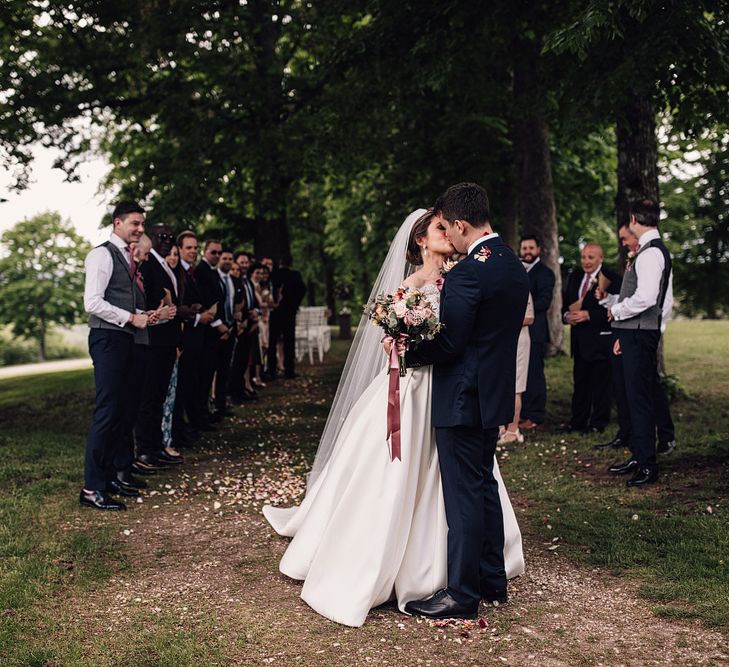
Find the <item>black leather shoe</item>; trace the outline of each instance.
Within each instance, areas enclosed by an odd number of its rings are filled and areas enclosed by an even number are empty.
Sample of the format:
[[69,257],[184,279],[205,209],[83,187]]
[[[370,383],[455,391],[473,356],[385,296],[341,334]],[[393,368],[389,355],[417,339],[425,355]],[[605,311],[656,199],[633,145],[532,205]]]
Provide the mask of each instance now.
[[462,605],[453,598],[446,589],[442,589],[426,600],[413,601],[406,604],[405,611],[411,614],[435,619],[452,618],[473,619],[477,618],[478,604],[469,606]]
[[80,505],[106,511],[122,511],[126,510],[125,504],[119,501],[112,499],[105,491],[93,491],[89,493],[82,490],[79,497]]
[[578,431],[584,430],[584,427],[576,427],[568,423],[569,424],[564,424],[554,430],[556,433],[565,434],[569,434]]
[[129,488],[142,489],[146,488],[147,486],[146,482],[135,478],[130,471],[118,471],[116,477],[118,483]]
[[668,442],[663,443],[659,443],[657,447],[657,454],[664,456],[668,455],[672,453],[676,446],[676,442],[677,441],[673,440]]
[[629,487],[638,487],[647,485],[656,482],[659,476],[657,467],[639,466],[635,472],[634,476],[625,483]]
[[608,470],[609,473],[615,475],[622,475],[630,473],[635,471],[638,467],[638,462],[631,457],[622,463],[615,464],[609,467]]
[[135,464],[140,467],[145,469],[157,471],[163,470],[166,468],[166,464],[164,463],[154,455],[150,454],[141,454],[137,456]]
[[162,451],[157,452],[155,456],[161,462],[165,464],[172,465],[177,465],[182,464],[184,460],[182,456],[178,454],[171,454],[164,450],[160,450]]
[[160,468],[146,468],[139,464],[135,461],[130,467],[130,472],[140,475],[147,476],[151,475],[155,475],[159,472]]
[[607,449],[618,449],[630,446],[629,445],[628,441],[619,434],[617,434],[612,440],[606,443],[599,444],[594,446],[594,449],[598,450]]
[[124,485],[115,480],[113,480],[107,483],[107,491],[112,494],[121,496],[126,497],[137,497],[141,494],[138,489]]

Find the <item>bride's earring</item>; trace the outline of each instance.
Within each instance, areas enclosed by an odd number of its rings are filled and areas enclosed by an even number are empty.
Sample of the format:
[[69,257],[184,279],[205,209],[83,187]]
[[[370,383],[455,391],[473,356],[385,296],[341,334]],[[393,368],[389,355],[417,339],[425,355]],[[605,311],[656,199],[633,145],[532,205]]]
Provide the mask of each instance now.
[[425,246],[423,246],[422,250],[422,254],[423,258],[427,257],[428,253],[427,247]]

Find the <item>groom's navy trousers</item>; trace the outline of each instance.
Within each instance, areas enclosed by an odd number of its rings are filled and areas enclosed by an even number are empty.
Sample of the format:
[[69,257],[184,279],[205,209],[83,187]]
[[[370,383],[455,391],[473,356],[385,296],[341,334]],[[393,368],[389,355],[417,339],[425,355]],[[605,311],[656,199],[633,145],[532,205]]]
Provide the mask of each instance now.
[[[482,590],[505,590],[507,585],[504,563],[504,537],[503,518],[497,483],[493,475],[493,464],[499,428],[484,429],[477,427],[456,427],[436,428],[436,442],[442,477],[444,500],[449,528],[448,539],[448,587],[451,593],[460,597],[459,601],[465,604],[480,600]],[[479,562],[478,570],[471,565]]]
[[448,591],[460,604],[477,607],[482,594],[506,590],[503,519],[497,484],[493,475],[493,463],[499,424],[508,424],[513,419],[517,342],[526,310],[529,288],[526,271],[510,249],[495,235],[478,245],[448,273],[441,295],[440,318],[446,327],[431,341],[427,341],[405,355],[408,365],[434,364],[432,422],[435,428],[448,528]]

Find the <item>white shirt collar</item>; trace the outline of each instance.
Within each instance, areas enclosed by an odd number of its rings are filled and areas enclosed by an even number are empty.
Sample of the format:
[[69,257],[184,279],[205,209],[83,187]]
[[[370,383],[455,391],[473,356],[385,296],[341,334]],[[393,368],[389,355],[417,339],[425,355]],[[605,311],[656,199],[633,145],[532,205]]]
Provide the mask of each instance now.
[[185,271],[189,271],[191,265],[187,262],[184,259],[180,258],[180,261]]
[[122,250],[126,250],[130,245],[126,242],[113,232],[112,232],[110,236],[110,242],[118,248]]
[[489,234],[481,237],[480,237],[469,246],[467,251],[467,255],[471,253],[475,248],[486,240],[494,238],[499,236],[498,233],[493,232]]
[[165,267],[169,268],[164,258],[153,248],[150,251],[150,252],[164,268]]
[[529,272],[536,264],[540,262],[540,257],[537,257],[531,264],[527,263],[522,260],[522,263],[526,271]]
[[219,268],[216,268],[217,271],[221,278],[223,278],[225,281],[228,277],[229,279],[229,274],[224,272]]
[[653,240],[660,239],[660,233],[657,228],[645,232],[639,239],[639,243],[641,248],[651,241]]

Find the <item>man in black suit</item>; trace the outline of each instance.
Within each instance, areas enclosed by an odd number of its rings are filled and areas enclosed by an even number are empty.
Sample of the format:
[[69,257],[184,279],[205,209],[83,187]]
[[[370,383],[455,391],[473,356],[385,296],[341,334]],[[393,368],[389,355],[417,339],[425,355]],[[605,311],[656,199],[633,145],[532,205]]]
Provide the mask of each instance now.
[[204,346],[204,331],[213,321],[212,311],[202,309],[203,298],[202,291],[195,274],[198,250],[197,236],[191,231],[184,231],[178,237],[178,244],[180,255],[180,264],[184,277],[182,306],[180,314],[183,321],[182,352],[180,359],[177,395],[173,433],[173,440],[194,435],[189,432],[183,435],[180,431],[183,411],[186,415],[193,432],[200,430],[216,430],[209,423],[197,399],[196,388],[202,383],[202,357]]
[[236,301],[240,289],[233,280],[230,273],[233,262],[233,253],[231,249],[223,248],[217,268],[218,276],[223,292],[223,300],[219,305],[219,312],[222,320],[228,331],[221,336],[218,348],[218,354],[215,373],[215,403],[216,413],[223,416],[227,413],[226,398],[232,358],[236,337],[236,323],[235,319]]
[[457,252],[467,255],[447,274],[442,291],[440,317],[445,326],[439,335],[405,354],[408,365],[433,364],[432,397],[432,423],[435,428],[448,530],[448,586],[426,600],[407,603],[406,611],[431,618],[475,618],[482,598],[488,603],[507,601],[507,584],[503,554],[504,542],[503,519],[497,483],[493,475],[494,456],[499,426],[513,419],[517,344],[528,299],[529,285],[526,273],[515,255],[491,229],[488,201],[485,190],[476,184],[463,183],[452,187],[435,202],[433,219],[441,221]]
[[555,276],[552,270],[540,260],[541,246],[539,238],[534,235],[525,235],[520,242],[520,255],[522,263],[528,274],[531,295],[533,300],[535,315],[534,323],[529,328],[531,342],[526,392],[522,396],[521,420],[518,428],[527,430],[535,428],[544,422],[547,392],[544,370],[544,361],[546,346],[550,339],[547,317],[547,312],[552,302],[555,283]]
[[253,326],[258,319],[260,308],[252,283],[248,277],[248,273],[251,263],[250,254],[240,251],[235,254],[234,259],[240,270],[239,288],[240,292],[239,323],[237,339],[232,361],[228,391],[233,402],[240,403],[246,400],[251,400],[256,397],[246,386],[248,379],[246,375],[249,371],[249,364],[252,346],[257,338],[257,332],[253,330]]
[[573,377],[574,383],[571,407],[571,419],[564,431],[603,432],[610,419],[612,396],[611,365],[612,332],[607,316],[607,309],[599,303],[596,292],[600,279],[606,284],[608,293],[619,293],[621,277],[603,266],[603,251],[600,245],[588,242],[581,251],[581,268],[571,272],[566,285],[563,302],[563,321],[571,326],[571,352],[573,359]]
[[182,457],[165,451],[162,440],[161,424],[163,413],[163,407],[181,339],[181,322],[176,316],[180,289],[177,278],[165,260],[175,242],[175,236],[171,228],[165,225],[154,225],[151,234],[152,246],[148,260],[141,265],[141,272],[144,283],[146,310],[153,310],[165,305],[170,308],[171,319],[149,328],[149,349],[145,382],[141,388],[140,406],[135,429],[138,465],[155,468],[159,463],[168,464],[182,463]]
[[203,258],[195,269],[195,277],[200,288],[203,310],[212,310],[214,314],[214,319],[204,331],[204,336],[201,367],[201,382],[198,388],[197,398],[199,409],[207,422],[217,421],[221,416],[213,416],[209,407],[209,402],[213,379],[216,369],[219,355],[222,336],[228,334],[229,329],[224,320],[223,306],[225,299],[217,268],[222,250],[222,244],[217,240],[206,240],[204,247]]
[[267,376],[271,379],[275,378],[276,372],[276,349],[279,338],[283,337],[284,355],[284,377],[289,378],[295,378],[295,325],[297,312],[306,292],[306,286],[299,272],[291,268],[292,262],[291,256],[287,255],[282,258],[279,269],[273,274],[272,278],[277,304],[269,319],[270,324],[268,356],[268,369]]

